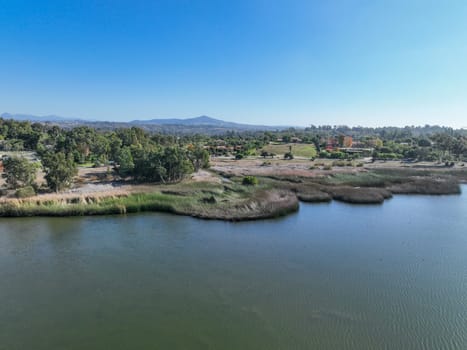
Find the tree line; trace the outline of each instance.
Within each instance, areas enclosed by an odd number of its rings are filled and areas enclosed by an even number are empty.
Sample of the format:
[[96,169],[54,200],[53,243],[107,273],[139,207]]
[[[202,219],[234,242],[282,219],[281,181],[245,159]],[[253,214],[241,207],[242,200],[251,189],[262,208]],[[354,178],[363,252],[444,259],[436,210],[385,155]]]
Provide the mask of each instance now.
[[[102,130],[88,126],[82,125],[71,128],[63,128],[56,125],[23,121],[5,120],[0,118],[0,151],[35,151],[40,161],[35,163],[22,159],[3,159],[5,181],[10,188],[33,187],[38,169],[42,168],[48,188],[53,191],[60,191],[70,186],[77,171],[77,165],[98,166],[105,165],[112,169],[117,178],[128,181],[169,183],[179,181],[192,172],[208,166],[210,155],[227,155],[240,159],[247,155],[265,156],[263,147],[270,143],[291,143],[296,142],[313,144],[320,156],[339,159],[350,156],[340,151],[327,151],[326,146],[330,137],[351,136],[362,147],[367,147],[373,150],[371,155],[376,159],[408,159],[447,162],[459,160],[467,160],[467,130],[436,126],[408,127],[401,128],[393,127],[372,128],[339,126],[312,126],[305,128],[290,128],[274,131],[229,131],[218,135],[198,134],[172,134],[152,133],[138,127],[128,127]],[[288,158],[294,158],[292,152]]]
[[39,159],[37,163],[17,156],[3,156],[3,176],[8,186],[13,189],[30,188],[37,190],[36,179],[37,171],[42,168],[47,186],[50,190],[58,192],[70,186],[77,171],[78,164],[112,167],[117,177],[123,180],[138,182],[158,182],[167,183],[180,181],[188,174],[209,166],[209,153],[202,145],[200,137],[181,138],[171,135],[150,134],[137,127],[119,129],[111,131],[100,131],[87,126],[80,126],[67,130],[54,125],[0,119],[0,151],[35,151]]

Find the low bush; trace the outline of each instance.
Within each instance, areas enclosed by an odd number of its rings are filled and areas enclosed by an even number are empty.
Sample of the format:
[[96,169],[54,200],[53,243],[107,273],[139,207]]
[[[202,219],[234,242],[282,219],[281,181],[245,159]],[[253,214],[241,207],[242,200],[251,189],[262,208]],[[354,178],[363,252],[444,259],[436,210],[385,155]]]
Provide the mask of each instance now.
[[332,166],[343,167],[347,165],[347,163],[346,162],[342,160],[337,160],[339,161],[334,161],[332,162]]
[[242,181],[242,184],[245,185],[250,186],[254,186],[258,184],[258,179],[256,177],[252,176],[245,176]]
[[15,192],[15,196],[18,198],[25,198],[34,196],[36,193],[35,189],[31,186],[27,186],[19,189]]
[[339,151],[334,151],[330,153],[330,158],[335,159],[346,159],[347,157],[346,153]]

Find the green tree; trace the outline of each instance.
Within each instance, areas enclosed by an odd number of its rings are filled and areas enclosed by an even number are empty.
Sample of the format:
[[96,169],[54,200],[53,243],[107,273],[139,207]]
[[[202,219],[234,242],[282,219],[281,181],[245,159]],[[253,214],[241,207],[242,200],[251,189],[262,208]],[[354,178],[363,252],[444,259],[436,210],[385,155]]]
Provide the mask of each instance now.
[[188,157],[192,164],[195,171],[197,171],[202,168],[205,169],[205,168],[209,168],[209,162],[210,158],[209,153],[207,150],[200,146],[193,146],[195,147],[190,147],[188,153]]
[[453,149],[455,141],[455,138],[454,138],[450,135],[446,133],[439,133],[432,136],[432,139],[435,143],[435,147],[441,152],[440,155],[440,161],[449,160],[451,160],[451,153]]
[[120,150],[122,146],[122,141],[115,132],[113,132],[109,135],[107,135],[107,137],[109,141],[109,148],[110,146],[109,155],[109,159],[115,161],[117,161],[118,156],[120,152]]
[[166,179],[163,179],[164,182],[176,182],[182,180],[185,175],[192,173],[194,169],[191,163],[188,159],[185,153],[178,147],[166,147],[163,152],[162,158],[163,166],[166,170]]
[[134,176],[137,181],[150,181],[167,183],[168,182],[176,182],[181,180],[188,174],[192,173],[194,169],[192,164],[184,150],[178,147],[167,147],[161,150],[147,152],[143,150],[135,153],[134,158],[135,165],[134,172]]
[[463,137],[459,137],[453,140],[452,148],[452,152],[454,155],[456,160],[460,160],[467,152],[467,139]]
[[59,152],[55,153],[46,153],[42,159],[42,162],[48,187],[56,192],[58,192],[70,186],[71,186],[73,178],[77,173],[77,168],[73,158],[70,153],[69,157],[64,152]]
[[133,174],[133,169],[134,171],[135,166],[133,158],[130,147],[125,146],[118,151],[116,162],[117,162],[117,166],[116,169],[119,175],[123,177],[129,176]]
[[421,147],[430,147],[431,145],[431,143],[429,139],[425,138],[422,138],[418,140],[418,146]]
[[34,182],[36,178],[37,168],[38,168],[36,164],[31,162],[24,158],[20,157],[8,157],[3,162],[4,170],[3,177],[5,178],[5,182],[12,188],[16,189],[21,188],[27,186],[31,186]]
[[111,149],[110,141],[109,140],[106,136],[106,135],[101,134],[97,134],[91,145],[91,152],[93,157],[95,161],[99,161],[103,163],[105,163],[108,161]]

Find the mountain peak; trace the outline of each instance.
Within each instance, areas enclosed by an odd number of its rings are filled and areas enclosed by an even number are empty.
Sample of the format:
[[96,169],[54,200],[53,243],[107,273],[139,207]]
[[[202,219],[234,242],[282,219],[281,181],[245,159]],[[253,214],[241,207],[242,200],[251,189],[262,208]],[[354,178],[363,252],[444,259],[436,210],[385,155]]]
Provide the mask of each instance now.
[[197,130],[197,132],[206,132],[207,129],[211,133],[216,132],[221,133],[230,130],[275,130],[279,127],[244,124],[220,120],[204,115],[191,118],[167,118],[144,120],[134,120],[130,122],[120,122],[102,121],[88,120],[73,118],[67,118],[53,115],[47,116],[39,116],[23,114],[18,114],[2,113],[0,118],[7,119],[13,119],[22,121],[41,122],[51,122],[60,125],[70,127],[78,125],[106,125],[106,127],[119,126],[125,125],[129,127],[134,126],[138,126],[150,130]]
[[219,126],[238,125],[235,123],[227,122],[204,115],[191,118],[180,119],[182,118],[167,118],[144,120],[136,120],[129,122],[132,124],[150,124],[173,125],[206,125]]

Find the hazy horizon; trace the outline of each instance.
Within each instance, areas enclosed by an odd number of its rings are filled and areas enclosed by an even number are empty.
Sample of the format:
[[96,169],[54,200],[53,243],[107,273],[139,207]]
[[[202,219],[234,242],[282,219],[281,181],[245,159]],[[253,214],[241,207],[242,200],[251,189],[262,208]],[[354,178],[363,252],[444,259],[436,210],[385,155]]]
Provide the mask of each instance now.
[[427,125],[431,127],[435,126],[444,127],[449,127],[455,129],[467,129],[467,126],[454,127],[450,125],[440,124],[420,124],[416,125],[412,124],[400,125],[365,125],[337,124],[333,123],[327,124],[316,124],[312,123],[305,125],[283,124],[261,124],[244,122],[240,122],[233,120],[228,120],[205,115],[186,117],[160,117],[139,119],[117,120],[108,119],[108,120],[93,118],[72,117],[54,114],[44,115],[37,115],[26,113],[15,113],[4,112],[0,114],[0,118],[5,114],[25,116],[28,115],[40,118],[48,118],[52,117],[63,118],[67,120],[80,120],[86,122],[105,122],[128,123],[135,121],[141,122],[155,120],[163,120],[176,119],[181,120],[194,119],[202,117],[207,117],[225,122],[256,126],[281,127],[293,127],[304,128],[312,126],[318,127],[323,126],[341,127],[344,126],[352,128],[353,127],[367,127],[371,128],[388,127],[397,127],[401,128],[406,127],[423,127]]
[[137,119],[189,118],[204,115],[225,121],[261,125],[330,125],[371,126],[442,125],[458,128],[467,128],[467,20],[467,2],[460,0],[452,0],[445,3],[420,0],[379,0],[366,3],[355,0],[313,1],[256,0],[222,1],[90,1],[65,3],[57,0],[38,3],[30,0],[0,1],[0,18],[2,25],[0,36],[0,110],[14,114],[54,115],[92,120],[124,122]]

